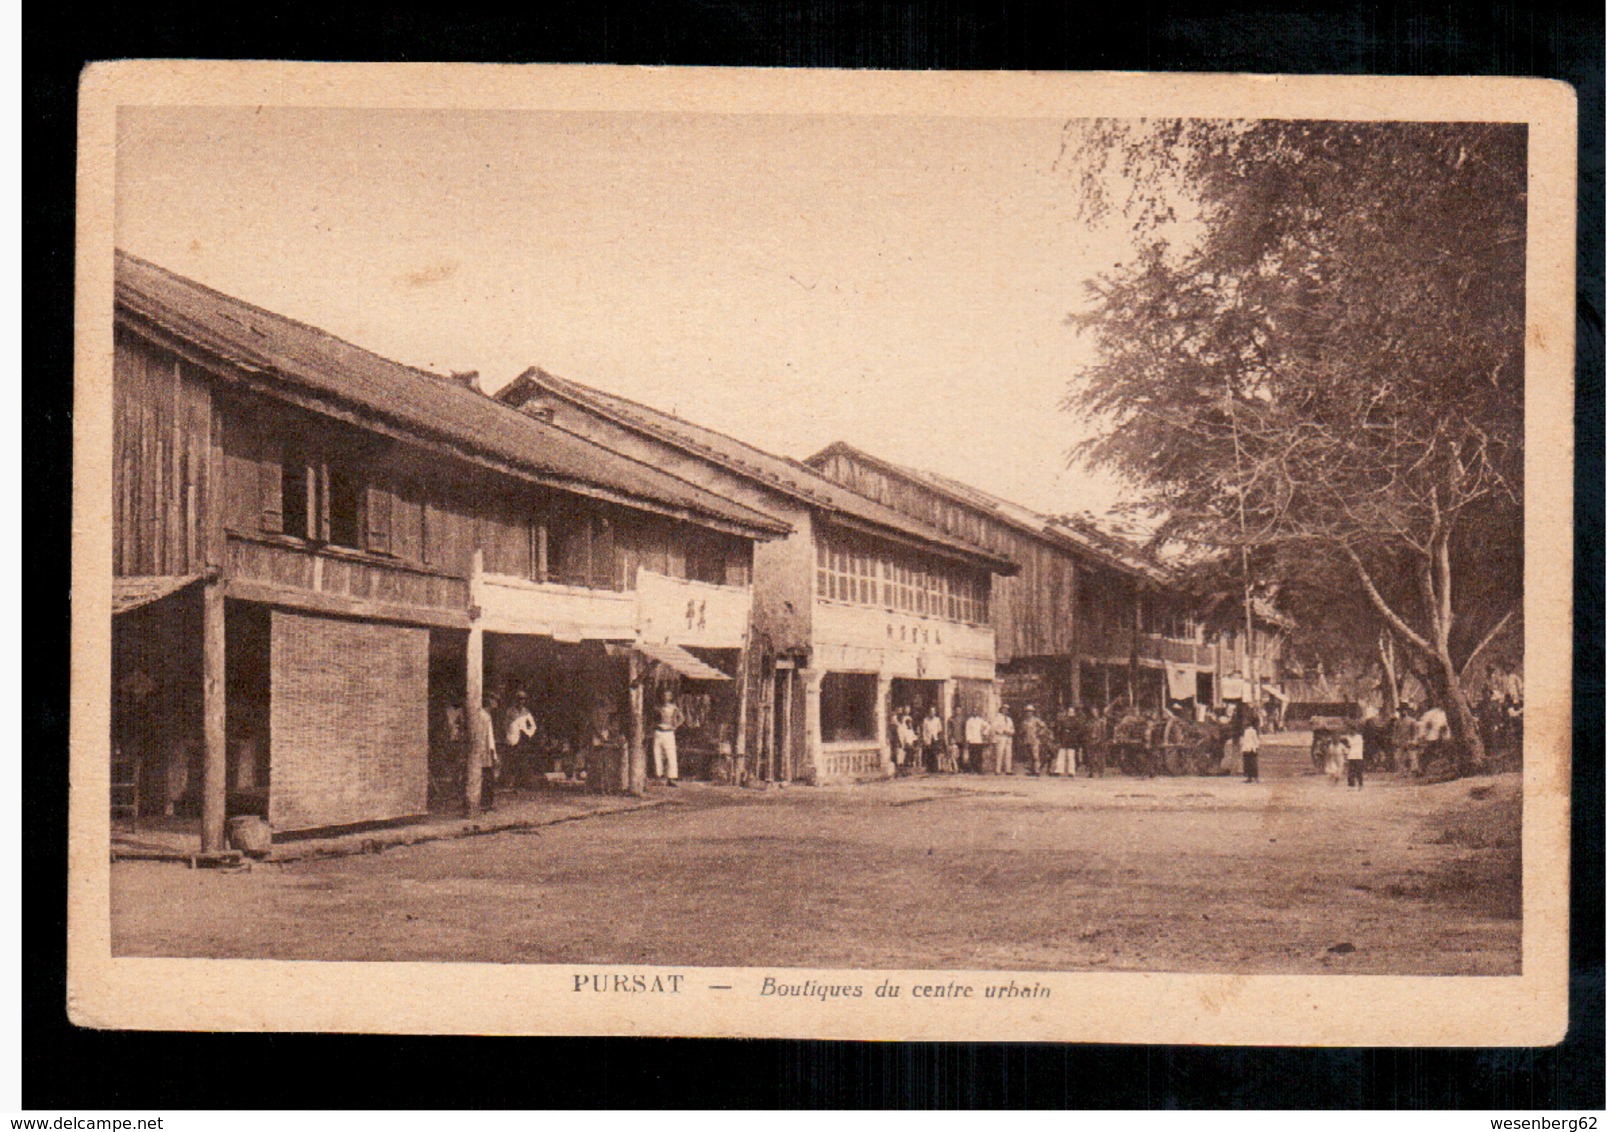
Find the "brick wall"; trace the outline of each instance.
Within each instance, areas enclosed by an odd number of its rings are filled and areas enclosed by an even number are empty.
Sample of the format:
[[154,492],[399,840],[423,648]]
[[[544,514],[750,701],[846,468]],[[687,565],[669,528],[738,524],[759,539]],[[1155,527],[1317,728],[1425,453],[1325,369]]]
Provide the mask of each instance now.
[[275,610],[272,617],[271,762],[269,821],[276,831],[288,831],[420,815],[426,811],[428,719],[428,630],[338,620]]

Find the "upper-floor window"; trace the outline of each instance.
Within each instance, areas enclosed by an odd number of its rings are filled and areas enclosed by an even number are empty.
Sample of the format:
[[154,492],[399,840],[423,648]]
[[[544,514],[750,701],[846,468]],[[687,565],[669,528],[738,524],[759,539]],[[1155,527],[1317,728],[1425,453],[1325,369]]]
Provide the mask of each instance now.
[[390,554],[391,496],[371,483],[352,465],[293,449],[284,453],[279,460],[261,466],[261,525],[264,530],[336,546]]
[[691,537],[686,547],[685,562],[687,580],[724,585],[727,581],[727,549],[721,541],[711,536],[696,535]]
[[821,598],[961,622],[983,624],[989,620],[989,578],[979,572],[912,561],[912,556],[889,550],[874,550],[846,545],[838,540],[824,537],[817,540],[816,593]]
[[544,525],[547,532],[547,563],[546,580],[571,586],[604,589],[621,589],[620,567],[613,525],[607,517],[588,513],[583,510],[557,509],[545,518]]

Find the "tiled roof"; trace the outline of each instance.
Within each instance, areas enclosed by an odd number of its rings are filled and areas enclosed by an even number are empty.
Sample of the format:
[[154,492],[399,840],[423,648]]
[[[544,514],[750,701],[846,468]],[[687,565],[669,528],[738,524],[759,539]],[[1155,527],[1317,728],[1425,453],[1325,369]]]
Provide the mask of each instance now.
[[1094,557],[1106,565],[1158,584],[1165,584],[1172,579],[1169,571],[1117,537],[1102,531],[1090,531],[1062,519],[1037,512],[941,474],[889,462],[838,440],[808,459],[806,464],[817,465],[838,454],[912,482],[986,515],[993,520],[1063,549]]
[[619,396],[532,368],[498,393],[499,398],[518,405],[543,390],[697,456],[829,515],[839,516],[936,547],[1003,574],[1015,574],[1019,567],[1009,558],[846,489],[804,463],[772,454],[729,436]]
[[698,522],[702,519],[758,538],[788,533],[790,526],[777,518],[730,501],[644,463],[522,413],[455,380],[395,362],[315,328],[223,294],[124,252],[116,253],[116,302],[122,315],[132,315],[231,364],[400,427],[407,432],[491,458],[543,483]]

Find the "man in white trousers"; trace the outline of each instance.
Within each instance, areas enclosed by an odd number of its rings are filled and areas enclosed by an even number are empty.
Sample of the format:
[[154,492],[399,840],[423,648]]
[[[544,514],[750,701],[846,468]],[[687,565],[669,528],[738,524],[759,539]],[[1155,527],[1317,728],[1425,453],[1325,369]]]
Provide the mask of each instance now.
[[653,743],[654,776],[665,778],[669,786],[678,786],[678,772],[676,730],[685,722],[684,714],[674,701],[672,691],[666,688],[656,709]]

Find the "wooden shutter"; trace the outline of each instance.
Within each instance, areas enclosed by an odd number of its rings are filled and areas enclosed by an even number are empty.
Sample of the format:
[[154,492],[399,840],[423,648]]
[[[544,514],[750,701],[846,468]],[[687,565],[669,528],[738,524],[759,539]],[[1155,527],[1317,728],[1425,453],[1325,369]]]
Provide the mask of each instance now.
[[260,527],[264,532],[283,533],[284,526],[283,503],[283,469],[276,454],[271,454],[264,457],[257,463]]
[[309,467],[308,478],[310,527],[313,533],[312,537],[321,542],[328,542],[330,537],[330,471],[327,463],[321,463],[313,467]]
[[390,554],[392,549],[392,494],[383,488],[370,485],[366,489],[364,512],[366,528],[365,548],[372,553]]

